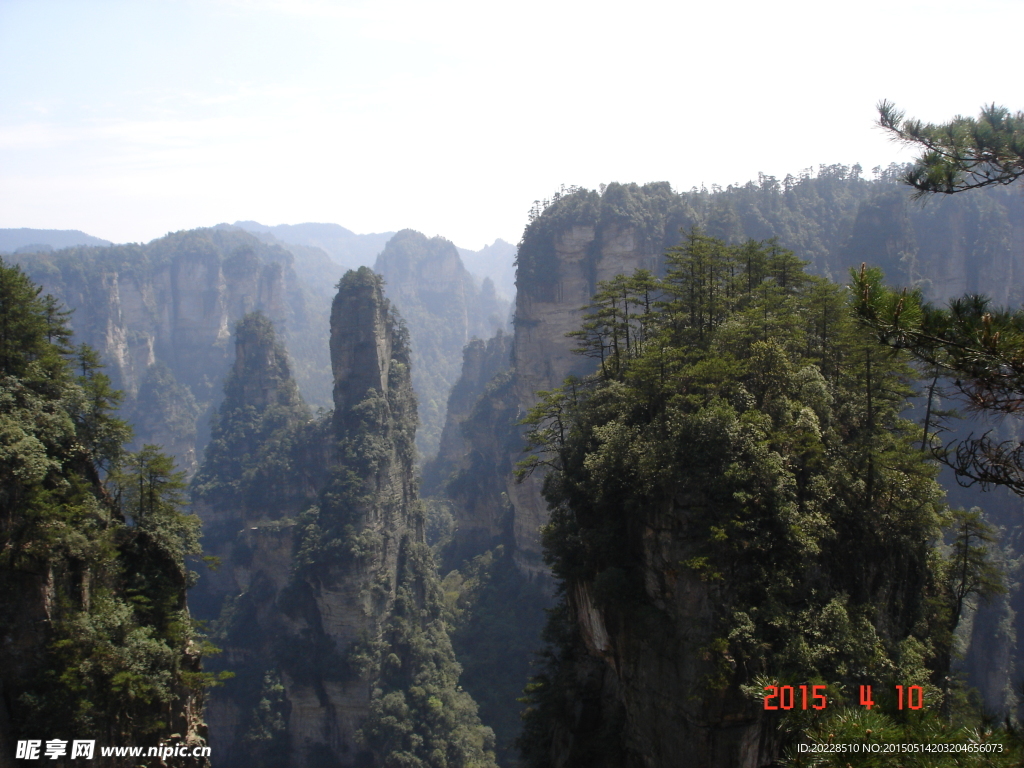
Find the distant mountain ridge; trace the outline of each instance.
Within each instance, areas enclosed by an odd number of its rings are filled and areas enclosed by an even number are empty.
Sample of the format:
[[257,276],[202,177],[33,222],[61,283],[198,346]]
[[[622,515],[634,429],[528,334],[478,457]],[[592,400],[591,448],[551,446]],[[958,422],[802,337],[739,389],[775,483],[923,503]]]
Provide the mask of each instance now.
[[[319,248],[344,269],[353,269],[362,266],[372,266],[395,232],[357,234],[340,225],[331,223],[306,223],[268,226],[252,220],[234,222],[234,226],[249,232],[268,243],[268,236],[287,246],[301,246]],[[457,249],[466,269],[480,280],[490,277],[501,298],[511,301],[515,295],[515,267],[516,247],[500,238],[476,251],[459,247]]]
[[[266,243],[294,246],[290,249],[297,259],[296,269],[317,284],[333,285],[347,269],[355,269],[361,266],[372,266],[395,232],[358,234],[340,225],[332,223],[306,223],[269,226],[250,220],[220,225],[214,228],[232,226],[250,233]],[[501,298],[511,301],[515,295],[515,268],[516,246],[500,238],[476,251],[459,247],[458,251],[467,270],[480,280],[489,276]],[[0,230],[0,254],[43,252],[78,246],[110,246],[113,242],[76,230],[10,228]],[[334,270],[311,251],[295,252],[303,249],[321,249],[340,269]]]
[[516,293],[516,274],[515,263],[517,250],[516,246],[500,238],[478,251],[457,248],[467,270],[476,275],[491,278],[500,297],[512,301]]
[[283,243],[321,248],[335,261],[347,269],[355,269],[361,266],[370,266],[395,232],[357,234],[337,224],[329,223],[304,223],[292,225],[286,224],[267,226],[254,221],[236,221],[233,225],[256,235],[270,234]]
[[112,245],[111,241],[95,237],[79,230],[36,229],[30,228],[6,228],[0,230],[0,253],[27,252],[31,246],[48,246],[54,250],[82,245],[95,246],[107,246]]

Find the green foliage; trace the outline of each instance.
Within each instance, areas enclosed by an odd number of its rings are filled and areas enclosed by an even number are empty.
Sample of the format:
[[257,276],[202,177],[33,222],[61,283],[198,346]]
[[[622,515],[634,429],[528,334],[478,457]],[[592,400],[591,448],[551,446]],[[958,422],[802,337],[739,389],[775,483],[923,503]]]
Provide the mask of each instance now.
[[[937,544],[946,513],[934,466],[913,445],[918,429],[901,417],[915,372],[897,355],[857,327],[846,291],[806,274],[800,261],[773,242],[728,246],[695,230],[670,254],[667,275],[651,288],[663,297],[653,311],[628,291],[629,277],[602,284],[582,335],[584,352],[604,348],[606,363],[595,376],[544,394],[526,419],[535,453],[520,466],[523,473],[549,466],[544,492],[552,511],[544,536],[547,559],[568,595],[576,585],[587,585],[609,628],[626,627],[663,652],[703,658],[701,690],[679,694],[700,696],[749,684],[760,673],[801,680],[814,678],[847,685],[862,681],[939,680],[948,674],[957,584],[978,590],[985,557],[970,541],[956,551],[972,577],[955,580]],[[571,726],[575,716],[559,687],[565,664],[580,663],[581,646],[563,631],[562,648],[551,651],[549,666],[528,697],[532,710],[526,733],[549,733]],[[673,635],[671,616],[652,605],[645,585],[653,578],[676,580],[709,597],[710,624],[685,638]],[[656,518],[658,528],[686,531],[673,545],[680,557],[654,574],[645,573],[644,534]]]
[[8,702],[18,702],[10,711],[15,735],[49,734],[51,738],[84,737],[103,732],[115,743],[152,741],[184,727],[186,699],[198,696],[204,684],[194,632],[184,605],[189,577],[184,556],[198,552],[198,520],[181,512],[183,482],[170,460],[150,445],[137,455],[125,455],[121,444],[131,433],[113,414],[121,398],[101,371],[97,354],[84,345],[71,349],[65,314],[50,297],[39,299],[39,292],[18,269],[0,264],[0,310],[2,373],[0,384],[0,574],[0,618],[6,650],[0,651],[0,677]]
[[[933,710],[910,711],[888,714],[879,709],[831,704],[823,713],[810,712],[799,719],[800,741],[786,748],[779,765],[792,768],[888,768],[893,765],[902,768],[940,768],[944,766],[991,768],[1020,765],[1020,743],[1012,731],[987,725],[952,725]],[[818,751],[799,752],[800,746],[813,748],[814,744],[825,746]]]
[[957,116],[944,125],[926,124],[919,120],[905,118],[905,114],[888,101],[879,103],[879,125],[890,132],[893,139],[923,151],[917,162],[903,177],[903,181],[917,189],[919,194],[938,193],[953,193],[994,185],[1011,184],[1024,174],[1024,112],[1011,113],[1007,108],[992,104],[982,108],[978,118]]
[[244,748],[256,768],[273,768],[284,764],[288,761],[289,743],[287,729],[285,689],[281,682],[279,673],[268,670],[264,675],[259,701],[252,714],[249,727],[243,736]]
[[1005,591],[1001,572],[994,563],[990,549],[996,540],[996,532],[985,520],[981,510],[976,507],[968,511],[954,510],[951,514],[952,520],[948,530],[952,538],[948,567],[948,591],[953,602],[952,614],[954,626],[959,623],[966,600],[974,594],[986,600]]
[[441,608],[442,602],[435,568],[429,547],[408,537],[404,542],[394,608],[370,659],[375,684],[370,714],[361,729],[362,740],[374,757],[374,765],[386,768],[494,768],[494,736],[491,729],[480,724],[474,699],[457,684],[462,669],[455,660]]
[[276,339],[271,321],[261,312],[247,314],[236,326],[236,361],[225,384],[225,397],[215,417],[203,462],[192,481],[192,493],[194,497],[215,505],[247,509],[252,513],[281,509],[290,492],[280,479],[297,471],[303,440],[302,428],[311,422],[311,414],[303,401],[291,376],[286,353]]
[[460,682],[479,705],[481,719],[495,730],[496,754],[500,764],[515,764],[515,740],[520,728],[518,699],[531,671],[531,658],[544,624],[544,607],[550,602],[537,584],[527,580],[516,566],[510,553],[500,546],[470,560],[444,577],[441,586],[445,608],[451,628],[452,645],[463,671]]
[[[956,382],[953,386],[973,411],[1014,414],[1020,411],[1024,389],[1024,310],[1012,311],[992,308],[989,298],[973,294],[951,301],[945,310],[924,301],[919,291],[893,289],[884,285],[881,270],[863,265],[853,276],[860,316],[872,327],[881,342],[896,349],[906,349],[917,359]],[[1005,486],[1019,495],[1024,494],[1024,446],[1017,441],[998,441],[986,433],[978,438],[972,437],[935,452],[936,457],[951,466],[963,484],[979,484],[984,488]]]
[[71,336],[66,323],[68,313],[60,309],[51,297],[40,297],[41,288],[33,284],[18,266],[10,267],[0,258],[0,345],[0,375],[22,378],[34,378],[54,373],[64,367],[63,353],[67,352],[66,341]]

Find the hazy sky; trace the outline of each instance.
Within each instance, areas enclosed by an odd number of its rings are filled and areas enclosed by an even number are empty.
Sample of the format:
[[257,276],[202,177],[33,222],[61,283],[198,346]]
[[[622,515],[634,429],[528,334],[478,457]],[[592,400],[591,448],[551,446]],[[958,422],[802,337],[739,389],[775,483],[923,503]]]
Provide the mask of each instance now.
[[876,102],[887,97],[918,118],[942,120],[993,101],[1023,109],[1018,46],[999,42],[1001,31],[1022,28],[1022,0],[803,2],[614,2],[405,0],[363,2],[188,0],[0,0],[0,227],[73,228],[116,241],[147,241],[171,231],[243,219],[277,223],[336,222],[359,233],[413,228],[476,249],[498,237],[517,243],[533,200],[549,196],[561,184],[669,180],[675,188],[748,181],[762,172],[779,176],[823,163],[875,165],[910,159],[873,127]]

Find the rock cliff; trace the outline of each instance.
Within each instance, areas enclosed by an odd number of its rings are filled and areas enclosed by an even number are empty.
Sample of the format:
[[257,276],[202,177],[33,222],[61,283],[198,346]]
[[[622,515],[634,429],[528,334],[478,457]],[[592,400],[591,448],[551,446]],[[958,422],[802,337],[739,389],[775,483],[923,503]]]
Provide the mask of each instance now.
[[506,459],[518,446],[518,431],[513,425],[516,406],[510,402],[510,357],[512,337],[500,332],[486,342],[475,338],[464,348],[462,372],[448,399],[446,420],[437,456],[424,464],[423,491],[426,496],[446,497],[450,500],[455,523],[454,541],[444,560],[453,566],[486,551],[510,530],[511,520],[507,498],[502,495],[506,476],[513,470]]
[[[206,440],[209,416],[232,360],[231,329],[245,313],[259,309],[284,328],[291,347],[301,352],[301,385],[315,391],[328,388],[317,379],[327,367],[326,336],[314,319],[316,312],[292,270],[293,256],[279,246],[265,245],[246,232],[210,229],[174,233],[145,245],[72,248],[49,254],[28,254],[17,257],[29,275],[74,312],[71,321],[78,339],[99,351],[115,386],[126,393],[125,411],[135,426],[137,443],[165,444],[185,470],[192,473]],[[306,360],[316,354],[309,344],[320,336],[319,360]]]

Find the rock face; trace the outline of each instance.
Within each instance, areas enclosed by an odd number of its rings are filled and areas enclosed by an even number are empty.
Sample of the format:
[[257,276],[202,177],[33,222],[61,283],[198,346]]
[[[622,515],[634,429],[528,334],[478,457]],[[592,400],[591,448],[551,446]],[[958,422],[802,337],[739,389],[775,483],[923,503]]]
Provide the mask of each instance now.
[[651,613],[633,616],[599,604],[593,582],[575,582],[567,593],[571,659],[570,682],[561,690],[575,718],[563,724],[544,763],[553,767],[586,764],[595,768],[643,768],[679,766],[761,768],[773,764],[778,735],[775,722],[733,686],[723,691],[702,691],[700,681],[709,674],[708,649],[714,638],[713,621],[720,608],[709,585],[678,566],[691,553],[682,531],[689,511],[674,505],[643,521],[645,590]]
[[[488,733],[475,718],[475,704],[455,688],[457,670],[442,621],[415,483],[415,398],[411,389],[408,341],[403,327],[383,297],[381,279],[363,267],[343,277],[331,313],[331,353],[336,410],[317,424],[302,417],[281,351],[265,331],[247,337],[240,325],[235,364],[207,457],[194,482],[202,514],[217,532],[228,575],[211,577],[207,605],[224,604],[217,635],[226,652],[222,665],[237,677],[215,692],[210,707],[211,740],[227,765],[286,764],[294,766],[373,765],[387,750],[415,752],[436,747],[415,717],[417,706],[428,706],[429,695],[403,703],[405,719],[382,721],[385,707],[406,697],[411,681],[454,712],[461,712],[462,736],[440,729],[438,737],[458,755],[467,751],[465,734],[472,733],[479,763],[451,763],[490,765],[486,757]],[[441,685],[423,665],[421,632],[430,635],[430,669],[454,668]],[[401,738],[389,735],[396,722],[407,729]],[[390,669],[393,659],[410,679]]]
[[473,338],[488,338],[505,325],[509,303],[498,298],[492,282],[486,278],[480,288],[464,267],[457,248],[442,237],[429,238],[412,230],[403,230],[394,235],[377,258],[374,271],[384,277],[386,295],[408,324],[412,350],[412,381],[419,403],[420,428],[416,444],[422,456],[429,457],[436,453],[445,417],[445,401],[458,378],[463,346]]
[[[25,271],[73,312],[71,322],[78,339],[99,351],[114,385],[126,394],[125,411],[135,424],[137,442],[162,444],[174,453],[180,467],[192,473],[205,442],[209,413],[232,361],[231,328],[245,313],[259,309],[298,338],[316,335],[311,308],[291,266],[293,256],[278,246],[266,246],[248,233],[212,229],[174,233],[146,245],[72,248],[50,254],[31,254],[17,257]],[[326,367],[326,350],[321,349],[322,369]],[[168,425],[178,426],[173,434]]]
[[968,293],[980,293],[988,296],[998,305],[1020,306],[1024,301],[1024,290],[1020,286],[1020,277],[1024,272],[1024,219],[1021,215],[1019,201],[1007,196],[1005,191],[930,200],[925,204],[910,202],[907,191],[897,188],[870,197],[859,204],[846,241],[835,259],[837,281],[845,278],[844,271],[865,261],[882,267],[890,281],[899,284],[916,284],[932,301],[941,302]]
[[451,500],[456,526],[453,551],[444,559],[451,564],[458,564],[489,549],[510,529],[510,509],[501,492],[512,468],[507,459],[518,444],[518,430],[514,428],[515,406],[511,401],[509,369],[512,337],[500,332],[486,342],[475,338],[464,348],[462,373],[448,399],[446,420],[437,457],[424,464],[423,491],[425,496],[445,496]]

